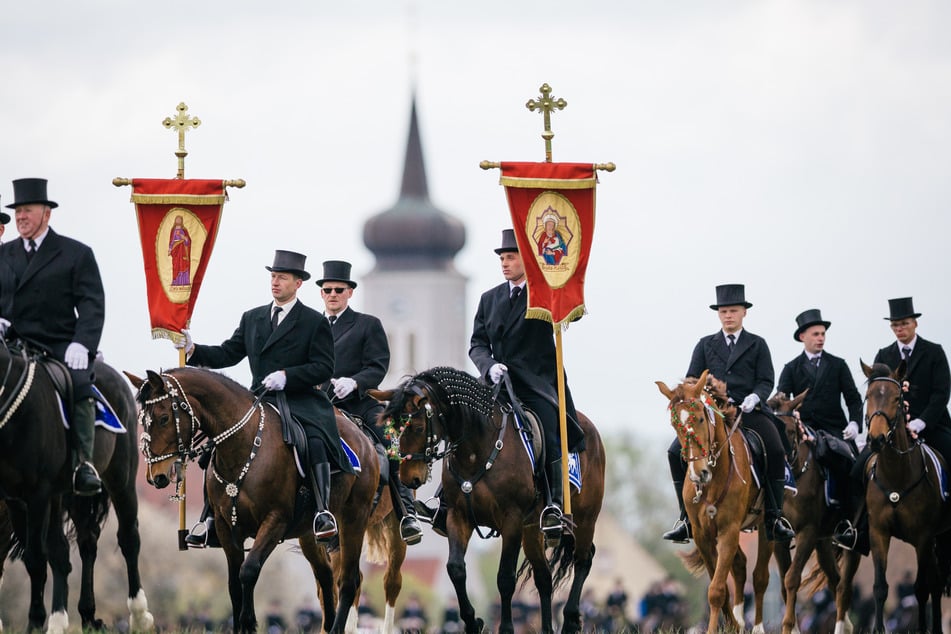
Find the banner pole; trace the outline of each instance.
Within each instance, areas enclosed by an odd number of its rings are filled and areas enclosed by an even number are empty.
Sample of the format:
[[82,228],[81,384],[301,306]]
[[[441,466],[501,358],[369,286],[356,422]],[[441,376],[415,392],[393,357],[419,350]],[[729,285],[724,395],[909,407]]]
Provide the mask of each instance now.
[[[183,551],[188,549],[185,539],[188,533],[186,526],[186,462],[182,466],[177,485],[176,493],[179,503],[179,515],[178,546],[179,550]],[[179,367],[184,367],[186,364],[186,350],[183,348],[179,350]]]
[[559,410],[560,440],[561,445],[562,481],[564,497],[564,503],[563,514],[570,517],[571,513],[571,495],[568,468],[567,416],[566,415],[566,394],[563,359],[562,334],[561,324],[555,324],[556,352],[557,379]]

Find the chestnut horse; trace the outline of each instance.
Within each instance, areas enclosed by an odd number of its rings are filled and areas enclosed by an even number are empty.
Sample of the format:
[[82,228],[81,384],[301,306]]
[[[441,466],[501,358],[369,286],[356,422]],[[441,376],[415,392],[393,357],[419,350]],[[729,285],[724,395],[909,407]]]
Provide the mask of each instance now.
[[400,477],[407,486],[416,489],[429,479],[433,462],[442,457],[442,500],[448,506],[447,529],[449,548],[447,570],[455,589],[466,633],[482,632],[483,619],[477,618],[467,593],[465,554],[474,530],[484,538],[479,526],[488,527],[503,540],[497,580],[501,604],[500,632],[513,632],[511,602],[518,578],[529,570],[525,565],[517,571],[518,554],[523,547],[539,597],[542,632],[552,632],[552,591],[573,572],[573,579],[563,613],[563,632],[580,632],[582,627],[579,606],[583,585],[590,571],[595,550],[592,537],[603,499],[605,456],[600,436],[591,421],[578,411],[578,418],[586,438],[586,449],[579,454],[581,490],[571,487],[571,518],[574,523],[573,534],[564,535],[548,561],[538,520],[545,499],[537,492],[531,462],[522,444],[511,407],[493,400],[492,390],[469,374],[453,368],[439,367],[422,372],[400,384],[395,390],[372,393],[376,399],[390,401],[381,416],[399,435]]
[[[768,583],[768,565],[772,550],[763,530],[762,493],[755,480],[748,445],[735,420],[736,409],[727,403],[724,383],[713,379],[707,388],[708,370],[695,382],[689,379],[671,390],[661,381],[656,382],[660,391],[669,401],[670,419],[680,441],[684,458],[688,464],[688,475],[683,488],[684,504],[692,527],[696,550],[685,558],[685,563],[696,572],[705,568],[711,579],[708,591],[709,615],[708,632],[717,632],[719,616],[723,615],[726,629],[741,632],[746,574],[746,557],[739,544],[740,530],[758,527],[758,550],[753,576],[755,610],[754,633],[763,633],[763,599]],[[731,572],[734,580],[732,612],[729,607],[730,595],[726,579]],[[715,404],[711,392],[718,397]]]
[[774,544],[774,554],[783,580],[782,595],[785,605],[785,613],[782,626],[783,634],[799,632],[796,614],[797,596],[803,582],[802,577],[806,565],[814,551],[821,574],[811,575],[813,582],[807,582],[807,590],[814,591],[826,583],[836,598],[836,634],[848,633],[853,630],[849,615],[852,599],[852,582],[862,556],[856,551],[846,551],[839,549],[832,543],[831,536],[837,523],[844,518],[840,510],[829,506],[825,493],[826,469],[816,461],[815,438],[806,434],[797,412],[806,396],[808,389],[791,399],[785,394],[777,393],[766,402],[783,423],[792,450],[791,465],[798,493],[793,496],[785,496],[783,514],[790,522],[796,533],[795,557],[788,542]]
[[[370,540],[369,551],[387,557],[385,581],[388,609],[394,604],[401,585],[400,567],[405,556],[405,544],[401,539],[388,495],[382,495],[375,509],[372,505],[380,483],[380,460],[372,442],[351,420],[335,410],[339,434],[358,457],[362,468],[358,475],[334,473],[329,506],[339,525],[339,548],[331,555],[316,541],[312,529],[314,503],[307,484],[298,471],[293,449],[283,441],[281,420],[276,409],[259,401],[252,392],[224,375],[204,369],[182,367],[159,374],[148,370],[146,379],[129,376],[138,391],[137,397],[143,428],[141,447],[148,463],[147,482],[160,489],[170,484],[207,441],[214,452],[204,478],[215,520],[215,528],[228,562],[228,583],[236,632],[254,632],[257,626],[253,600],[260,569],[281,540],[296,537],[312,569],[319,590],[326,631],[344,632],[350,610],[355,610],[362,583],[360,557],[365,537]],[[249,537],[255,540],[246,557],[244,543]]]
[[[921,442],[911,437],[906,425],[907,411],[903,395],[903,384],[906,368],[904,359],[893,372],[886,364],[877,363],[870,367],[861,361],[861,368],[868,379],[865,419],[869,444],[874,453],[866,465],[866,503],[869,519],[871,553],[874,563],[875,631],[884,631],[884,606],[888,593],[886,573],[888,552],[891,538],[896,537],[914,546],[917,557],[917,575],[915,583],[915,594],[919,609],[918,631],[941,632],[941,593],[947,592],[951,562],[951,516],[948,503],[942,498],[938,475]],[[931,625],[929,629],[927,606],[930,598],[931,604]],[[948,468],[939,455],[942,470]]]
[[[97,618],[94,590],[94,568],[101,529],[111,505],[115,511],[118,525],[117,538],[127,569],[130,624],[136,630],[152,629],[153,619],[141,584],[138,565],[140,538],[138,530],[138,501],[135,486],[138,455],[136,448],[137,426],[134,402],[128,384],[115,370],[98,359],[95,363],[96,385],[108,401],[126,432],[114,433],[96,428],[94,462],[103,482],[103,492],[90,497],[72,496],[72,463],[69,443],[56,386],[45,366],[45,355],[19,343],[0,342],[0,496],[5,497],[11,528],[22,551],[22,558],[30,578],[29,628],[39,630],[48,619],[43,600],[49,565],[53,578],[51,612],[47,626],[48,632],[65,632],[69,626],[67,609],[69,562],[69,544],[64,529],[65,513],[72,520],[82,564],[82,577],[78,609],[84,628],[102,628],[102,621]],[[52,363],[65,373],[64,365]]]

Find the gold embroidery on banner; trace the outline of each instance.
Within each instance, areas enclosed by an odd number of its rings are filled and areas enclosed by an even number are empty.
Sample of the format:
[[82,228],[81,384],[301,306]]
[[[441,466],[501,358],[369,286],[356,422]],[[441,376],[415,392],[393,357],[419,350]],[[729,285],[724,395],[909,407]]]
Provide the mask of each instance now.
[[578,212],[568,198],[555,191],[546,191],[539,194],[530,206],[526,220],[525,231],[532,241],[534,255],[547,284],[553,289],[561,288],[569,282],[577,269],[581,248],[581,225]]
[[180,304],[189,302],[194,274],[197,270],[207,238],[207,231],[197,215],[185,208],[175,207],[168,211],[160,224],[156,235],[155,248],[155,260],[161,286],[170,302]]

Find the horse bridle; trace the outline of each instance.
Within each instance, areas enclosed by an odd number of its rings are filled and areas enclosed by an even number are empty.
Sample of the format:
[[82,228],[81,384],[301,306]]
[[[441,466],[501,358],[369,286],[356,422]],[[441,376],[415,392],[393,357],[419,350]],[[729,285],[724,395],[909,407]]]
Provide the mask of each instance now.
[[[0,406],[0,410],[3,414],[0,424],[0,430],[7,424],[25,399],[31,389],[38,363],[36,355],[28,357],[24,346],[20,351],[20,356],[26,365],[25,371],[20,374],[13,388]],[[12,372],[14,355],[10,354],[6,370],[0,388],[0,397],[6,390],[6,382]],[[9,349],[4,340],[3,346]]]
[[[684,434],[685,442],[681,448],[681,458],[687,462],[694,462],[705,458],[709,459],[711,467],[715,466],[722,448],[716,448],[715,443],[712,439],[716,421],[713,411],[713,406],[704,402],[699,396],[688,400],[684,399],[677,402],[671,402],[669,406],[671,413],[671,422],[674,427],[681,430]],[[711,428],[709,447],[705,448],[696,435],[695,424],[697,415],[695,411],[698,405],[704,411],[703,422]],[[675,415],[674,407],[681,404],[688,410],[688,421],[682,421]],[[696,446],[700,455],[688,456],[689,446],[692,444]]]
[[907,453],[914,450],[915,446],[919,441],[912,443],[909,448],[903,452],[896,449],[894,446],[893,440],[898,423],[904,420],[906,413],[905,402],[903,396],[903,387],[902,383],[891,377],[886,376],[882,377],[875,377],[868,380],[869,385],[877,381],[883,381],[891,383],[897,386],[898,390],[898,404],[896,414],[891,417],[882,409],[878,409],[871,413],[866,415],[865,420],[866,429],[870,429],[872,419],[879,415],[884,418],[888,427],[888,432],[885,438],[885,442],[893,448],[897,453]]

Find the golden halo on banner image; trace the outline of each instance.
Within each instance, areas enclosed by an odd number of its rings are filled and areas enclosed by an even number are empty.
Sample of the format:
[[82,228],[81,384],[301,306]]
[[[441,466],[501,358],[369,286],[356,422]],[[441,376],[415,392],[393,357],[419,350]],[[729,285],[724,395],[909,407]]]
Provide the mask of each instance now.
[[568,198],[555,191],[545,191],[538,195],[529,208],[526,219],[525,234],[530,236],[533,244],[533,252],[539,267],[549,287],[556,289],[563,287],[572,277],[577,269],[581,247],[581,225],[578,212]]
[[155,260],[160,282],[167,297],[172,303],[185,303],[189,301],[192,288],[192,277],[197,269],[207,237],[207,232],[203,224],[195,214],[186,208],[174,207],[169,210],[161,221],[157,232],[155,244]]

